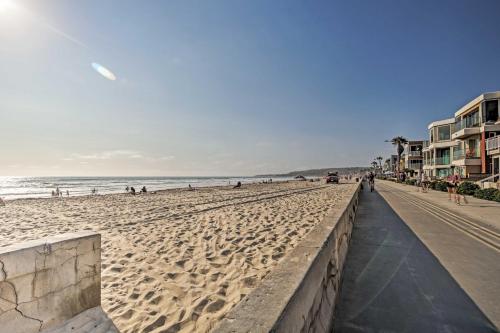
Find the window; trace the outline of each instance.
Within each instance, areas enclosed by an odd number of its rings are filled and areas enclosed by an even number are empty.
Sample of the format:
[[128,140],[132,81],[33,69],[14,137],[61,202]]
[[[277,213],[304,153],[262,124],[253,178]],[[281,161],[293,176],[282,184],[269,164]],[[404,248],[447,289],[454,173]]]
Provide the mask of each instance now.
[[463,118],[465,121],[465,127],[469,128],[471,127],[475,127],[479,126],[480,123],[479,118],[479,113],[478,109],[475,109],[474,111],[470,113],[463,117]]
[[499,116],[498,111],[498,100],[493,100],[491,101],[486,101],[485,104],[485,122],[495,122],[497,121]]
[[434,128],[431,128],[430,132],[429,130],[430,134],[430,142],[433,143],[434,141],[434,134],[433,136],[434,132]]
[[466,158],[476,158],[480,157],[480,141],[476,139],[469,139],[467,143],[468,145],[466,146],[468,146],[466,150]]
[[437,128],[438,136],[438,141],[443,141],[450,140],[450,128],[447,124],[446,126],[441,126]]

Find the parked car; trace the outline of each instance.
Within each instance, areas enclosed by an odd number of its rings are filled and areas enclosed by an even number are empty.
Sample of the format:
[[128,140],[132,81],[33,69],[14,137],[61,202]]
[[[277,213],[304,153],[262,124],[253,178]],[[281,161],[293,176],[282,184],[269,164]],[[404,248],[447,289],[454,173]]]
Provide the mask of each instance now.
[[337,172],[329,172],[326,178],[326,183],[334,183],[338,184],[339,182],[339,177]]

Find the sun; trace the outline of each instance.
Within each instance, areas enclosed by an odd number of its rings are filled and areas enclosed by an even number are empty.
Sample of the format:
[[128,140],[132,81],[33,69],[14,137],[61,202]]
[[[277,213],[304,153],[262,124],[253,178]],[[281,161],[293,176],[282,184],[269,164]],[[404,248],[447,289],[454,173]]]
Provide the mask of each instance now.
[[12,0],[0,0],[0,13],[9,11],[13,9],[17,8],[17,7],[16,3]]

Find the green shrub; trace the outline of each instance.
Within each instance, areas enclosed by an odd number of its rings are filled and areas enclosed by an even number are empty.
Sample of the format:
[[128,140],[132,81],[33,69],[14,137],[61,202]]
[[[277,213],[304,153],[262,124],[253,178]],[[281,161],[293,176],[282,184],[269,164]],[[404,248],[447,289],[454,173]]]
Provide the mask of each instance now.
[[472,182],[466,181],[459,184],[458,189],[458,193],[464,195],[474,195],[475,191],[479,189],[480,187],[476,184]]
[[495,201],[500,202],[500,191],[498,191],[495,195],[493,199]]
[[431,182],[430,187],[431,188],[435,190],[440,191],[447,192],[447,183],[448,182],[439,180],[440,181],[435,181]]
[[405,182],[405,184],[410,185],[416,185],[417,180],[415,179],[406,179]]
[[496,189],[492,188],[488,188],[486,189],[477,189],[474,194],[474,197],[481,199],[489,200],[492,201],[496,198],[500,191]]

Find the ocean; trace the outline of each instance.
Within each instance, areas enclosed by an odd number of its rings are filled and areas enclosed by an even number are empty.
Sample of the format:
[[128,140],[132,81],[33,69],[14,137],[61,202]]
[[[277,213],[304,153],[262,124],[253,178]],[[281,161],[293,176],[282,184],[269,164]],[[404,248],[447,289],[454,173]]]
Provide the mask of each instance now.
[[[10,200],[24,198],[38,198],[51,197],[52,191],[59,187],[66,197],[66,191],[68,190],[71,196],[90,195],[93,188],[97,190],[98,194],[117,193],[124,193],[126,186],[132,186],[138,191],[145,185],[149,191],[177,188],[187,188],[189,184],[194,187],[220,186],[229,184],[234,185],[240,180],[243,184],[261,182],[265,178],[255,177],[0,177],[0,197],[6,200]],[[272,178],[277,181],[292,179],[290,178]]]

